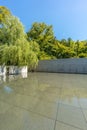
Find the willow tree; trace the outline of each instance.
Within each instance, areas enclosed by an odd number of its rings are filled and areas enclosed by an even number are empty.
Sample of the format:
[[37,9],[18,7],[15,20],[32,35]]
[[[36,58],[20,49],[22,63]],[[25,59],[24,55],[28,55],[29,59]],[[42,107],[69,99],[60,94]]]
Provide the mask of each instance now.
[[19,19],[13,16],[11,16],[7,18],[5,23],[3,23],[2,27],[0,29],[0,43],[3,44],[9,44],[7,45],[13,44],[13,45],[17,43],[17,41],[21,40],[21,42],[24,38],[25,37],[24,28],[22,24]]
[[[11,14],[9,15],[4,15],[6,16],[6,20],[5,18],[3,23],[3,20],[0,27],[0,48],[3,48],[2,53],[0,53],[0,57],[3,57],[0,59],[2,59],[1,63],[5,63],[7,65],[18,65],[23,66],[21,65],[26,65],[34,67],[37,63],[38,61],[37,56],[33,56],[37,54],[33,54],[34,52],[30,46],[30,43],[28,42],[26,37],[27,37],[24,31],[24,28],[22,24],[19,19]],[[7,8],[6,10],[8,10]]]
[[7,18],[7,17],[11,16],[11,13],[9,9],[8,9],[4,6],[0,6],[0,24],[6,23],[5,22]]
[[30,47],[28,42],[27,41],[24,45],[23,42],[20,46],[19,44],[13,45],[8,45],[10,46],[6,45],[2,45],[4,46],[4,48],[1,55],[1,60],[2,62],[0,63],[5,63],[6,65],[10,65],[23,66],[28,65],[30,69],[34,68],[34,66],[35,68],[38,62],[38,59],[35,53],[31,50],[30,51]]

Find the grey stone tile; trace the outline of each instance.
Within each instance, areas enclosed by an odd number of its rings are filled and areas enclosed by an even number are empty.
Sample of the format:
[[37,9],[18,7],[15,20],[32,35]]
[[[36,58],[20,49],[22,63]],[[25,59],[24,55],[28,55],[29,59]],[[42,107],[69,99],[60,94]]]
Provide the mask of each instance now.
[[[62,88],[61,91],[61,96],[66,98],[67,96],[70,97],[75,97],[75,89],[72,87],[64,87],[66,88]],[[68,83],[67,82],[67,84],[68,84]]]
[[87,109],[83,109],[83,113],[85,117],[85,118],[87,122]]
[[14,97],[16,93],[13,88],[9,87],[11,86],[4,85],[0,91],[0,99],[3,100],[7,100],[9,98]]
[[0,115],[4,113],[9,109],[13,106],[9,104],[2,101],[0,101]]
[[56,119],[57,109],[58,105],[55,103],[51,103],[44,101],[40,101],[40,103],[39,101],[37,105],[33,110],[33,111],[47,117],[52,119]]
[[63,123],[61,123],[57,121],[56,124],[55,130],[82,130],[77,128],[76,128],[69,125],[67,125]]
[[79,101],[80,105],[82,109],[87,109],[87,98],[80,98]]
[[6,99],[5,101],[15,106],[22,107],[26,109],[32,109],[36,107],[39,101],[39,99],[35,97],[29,96],[18,94],[14,95],[16,96],[8,97],[7,101]]
[[54,126],[54,121],[43,117],[32,113],[18,108],[11,108],[13,109],[9,109],[9,111],[1,116],[0,117],[0,130],[53,130]]
[[55,87],[49,87],[48,90],[47,88],[45,92],[48,93],[52,94],[59,95],[61,90],[59,88]]
[[48,117],[54,119],[56,118],[57,107],[57,103],[49,102],[47,102],[47,100],[45,98],[41,100],[40,98],[31,96],[28,96],[17,94],[14,96],[10,96],[6,99],[5,100],[6,102],[11,104],[15,106],[21,107],[25,109],[33,111],[40,114]]
[[73,106],[80,108],[79,101],[78,103],[78,98],[77,97],[65,96],[67,97],[61,96],[60,103],[68,105]]
[[68,124],[76,127],[82,129],[86,130],[87,128],[86,120],[85,119],[83,115],[81,110],[79,108],[68,106],[69,105],[60,104],[59,107],[58,115],[57,116],[57,120],[61,121]]
[[85,97],[83,98],[87,98],[87,87],[82,87],[84,86],[76,88],[75,89],[75,93],[78,97],[79,99]]
[[50,93],[43,93],[41,97],[43,99],[41,100],[46,100],[46,101],[58,103],[60,100],[60,93],[57,95]]

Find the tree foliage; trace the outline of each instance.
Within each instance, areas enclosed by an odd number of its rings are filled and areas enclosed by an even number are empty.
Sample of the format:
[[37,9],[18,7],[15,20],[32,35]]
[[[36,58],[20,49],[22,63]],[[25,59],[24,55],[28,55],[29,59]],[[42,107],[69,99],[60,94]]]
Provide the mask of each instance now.
[[32,48],[35,48],[30,46],[32,45],[28,42],[26,34],[24,31],[24,28],[22,24],[18,18],[12,15],[10,15],[10,13],[5,13],[7,11],[8,12],[9,12],[7,8],[4,8],[3,10],[3,14],[4,12],[6,17],[6,19],[2,20],[2,21],[0,29],[0,59],[1,57],[0,62],[0,64],[4,64],[3,63],[7,65],[17,65],[19,66],[28,65],[30,68],[35,67],[38,62],[37,54],[33,51],[36,51]]
[[4,23],[2,27],[0,29],[0,44],[9,44],[7,45],[13,44],[13,45],[17,43],[20,39],[21,42],[24,38],[25,40],[25,37],[24,28],[22,24],[19,20],[19,19],[13,16],[10,17],[6,19],[6,23]]
[[44,24],[46,23],[39,23],[35,22],[35,24],[34,22],[31,28],[27,33],[28,42],[29,41],[34,41],[38,43],[40,48],[39,57],[39,59],[48,59],[63,58],[69,58],[78,57],[76,58],[83,57],[87,57],[87,41],[78,41],[80,40],[75,41],[70,38],[67,39],[57,40],[54,35],[52,26],[50,25],[51,26]]
[[2,24],[6,22],[7,17],[10,17],[11,16],[11,12],[8,10],[10,9],[8,9],[4,6],[0,6],[0,24]]
[[28,41],[34,41],[38,43],[40,48],[41,53],[42,52],[46,52],[48,56],[49,55],[50,57],[50,50],[54,41],[55,37],[54,36],[53,29],[51,25],[50,26],[45,24],[46,23],[39,23],[35,22],[35,24],[34,22],[31,28],[27,33]]

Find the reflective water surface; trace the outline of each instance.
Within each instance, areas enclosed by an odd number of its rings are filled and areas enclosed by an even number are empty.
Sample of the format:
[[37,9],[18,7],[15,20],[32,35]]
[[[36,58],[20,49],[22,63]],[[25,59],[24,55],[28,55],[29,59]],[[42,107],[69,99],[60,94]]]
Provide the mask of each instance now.
[[48,73],[29,73],[28,75],[24,74],[25,75],[11,75],[7,77],[5,76],[1,76],[0,79],[0,130],[87,130],[87,75],[73,74],[68,74]]

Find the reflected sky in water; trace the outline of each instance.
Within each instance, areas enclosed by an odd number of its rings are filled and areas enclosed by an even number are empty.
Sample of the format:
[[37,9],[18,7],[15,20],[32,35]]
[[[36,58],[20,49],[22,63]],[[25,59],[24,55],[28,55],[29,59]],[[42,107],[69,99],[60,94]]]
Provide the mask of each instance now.
[[8,93],[12,93],[13,89],[9,86],[5,86],[3,87],[5,92]]

